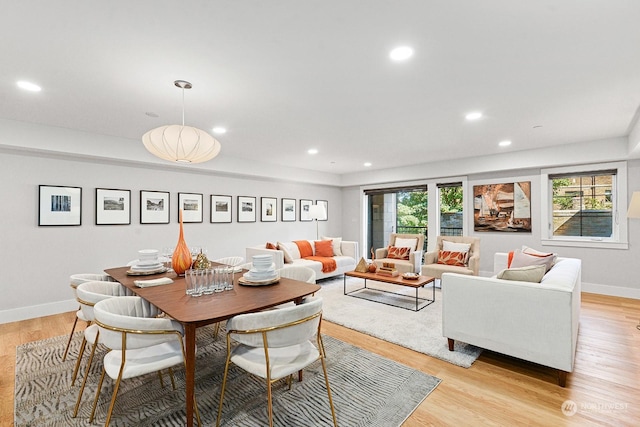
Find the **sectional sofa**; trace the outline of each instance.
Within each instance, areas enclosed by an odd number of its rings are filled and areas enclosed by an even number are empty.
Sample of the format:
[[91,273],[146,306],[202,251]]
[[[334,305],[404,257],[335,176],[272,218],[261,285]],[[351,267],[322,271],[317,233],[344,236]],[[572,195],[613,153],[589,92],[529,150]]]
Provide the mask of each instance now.
[[[348,271],[352,271],[356,268],[358,249],[358,243],[354,241],[335,240],[334,255],[332,258],[336,261],[336,269],[329,272],[323,272],[323,267],[321,262],[301,258],[296,245],[293,241],[289,242],[278,242],[275,246],[281,249],[268,249],[265,244],[246,248],[246,260],[250,262],[253,255],[272,254],[276,269],[286,268],[289,266],[305,266],[313,269],[316,273],[316,279],[322,279],[343,274]],[[309,240],[311,247],[314,248],[314,240]],[[285,250],[287,255],[285,258]]]

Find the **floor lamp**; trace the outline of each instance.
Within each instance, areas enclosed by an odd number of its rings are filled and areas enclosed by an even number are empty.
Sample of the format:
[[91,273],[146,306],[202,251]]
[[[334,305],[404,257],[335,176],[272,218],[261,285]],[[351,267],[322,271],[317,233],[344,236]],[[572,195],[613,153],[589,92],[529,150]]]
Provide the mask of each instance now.
[[[627,218],[640,218],[640,191],[637,191],[632,194],[632,197],[629,205],[627,214]],[[636,328],[640,330],[640,321]]]
[[319,229],[318,220],[327,220],[327,215],[324,206],[316,204],[309,207],[309,211],[308,213],[310,218],[316,221],[316,227],[317,235],[316,240],[319,240]]

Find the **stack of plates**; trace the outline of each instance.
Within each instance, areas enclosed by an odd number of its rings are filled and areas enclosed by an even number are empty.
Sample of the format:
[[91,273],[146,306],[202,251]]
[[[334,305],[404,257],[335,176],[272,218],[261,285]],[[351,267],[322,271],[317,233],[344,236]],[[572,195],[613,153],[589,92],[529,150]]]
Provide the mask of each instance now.
[[156,259],[154,262],[153,260],[145,261],[138,260],[131,266],[130,270],[136,272],[144,272],[157,270],[163,268],[163,264]]
[[269,282],[278,279],[278,275],[275,269],[275,264],[273,263],[273,259],[271,255],[257,255],[252,257],[252,263],[253,267],[246,273],[242,276],[246,281],[263,283],[264,282]]
[[165,268],[158,258],[158,250],[152,249],[146,249],[138,251],[139,259],[134,262],[131,266],[129,271],[133,273],[153,273],[161,271]]

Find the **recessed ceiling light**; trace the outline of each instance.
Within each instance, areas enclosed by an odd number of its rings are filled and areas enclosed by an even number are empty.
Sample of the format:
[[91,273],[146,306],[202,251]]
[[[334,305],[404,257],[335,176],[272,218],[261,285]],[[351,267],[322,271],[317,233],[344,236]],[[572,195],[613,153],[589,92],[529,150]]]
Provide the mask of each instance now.
[[18,81],[16,85],[22,89],[23,89],[28,91],[37,92],[41,91],[41,87],[33,83],[25,81]]
[[480,112],[471,112],[467,114],[466,114],[465,118],[470,121],[477,120],[481,118],[482,117],[482,113]]
[[512,141],[508,140],[504,140],[500,142],[499,141],[499,146],[504,147],[511,145]]
[[318,153],[318,149],[312,148],[313,149],[309,149],[308,152],[308,153],[314,155],[312,154],[316,154]]
[[405,60],[409,58],[413,55],[413,51],[414,52],[412,48],[407,46],[401,46],[392,50],[389,55],[392,60],[397,61],[401,61]]
[[365,167],[369,167],[372,166],[372,163],[368,162],[365,162],[364,165]]
[[211,130],[215,133],[218,134],[223,134],[227,132],[226,128],[222,127],[215,127]]

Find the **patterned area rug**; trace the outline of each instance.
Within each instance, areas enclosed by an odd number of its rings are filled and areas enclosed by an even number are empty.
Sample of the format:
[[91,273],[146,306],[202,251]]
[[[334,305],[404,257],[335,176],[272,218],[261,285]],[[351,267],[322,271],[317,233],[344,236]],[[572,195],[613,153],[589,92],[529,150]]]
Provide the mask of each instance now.
[[[415,288],[386,284],[381,282],[367,281],[367,287],[379,289],[401,294],[396,294],[371,290],[364,290],[353,293],[359,297],[344,295],[343,276],[321,281],[322,290],[316,294],[324,298],[323,319],[443,360],[453,364],[467,368],[477,359],[483,349],[456,341],[455,351],[449,352],[447,340],[442,334],[442,296],[439,287],[435,291],[435,302],[415,313]],[[347,277],[347,292],[363,287],[364,279]],[[419,289],[419,297],[432,299],[433,289],[429,286]]]
[[[399,426],[434,389],[440,383],[439,379],[363,350],[328,336],[324,336],[328,374],[339,426]],[[97,354],[91,371],[78,417],[71,418],[80,384],[71,387],[71,376],[81,339],[81,333],[76,333],[67,361],[61,362],[67,337],[63,336],[21,345],[16,350],[15,426],[89,426],[88,418],[98,382],[104,350]],[[185,405],[184,372],[182,368],[175,368],[176,390],[172,389],[167,374],[162,388],[157,374],[124,380],[121,385],[110,426],[185,426]],[[285,382],[274,383],[273,404],[275,426],[316,426],[332,424],[321,364],[318,362],[305,370],[303,382],[294,381],[292,389],[288,391]],[[213,328],[207,327],[198,329],[197,345],[196,394],[203,425],[215,425],[226,350],[224,331],[217,339],[213,339]],[[230,370],[221,425],[227,426],[263,426],[268,424],[266,393],[266,386],[262,381],[235,367]],[[94,425],[103,425],[113,389],[113,382],[107,376],[99,401]]]

